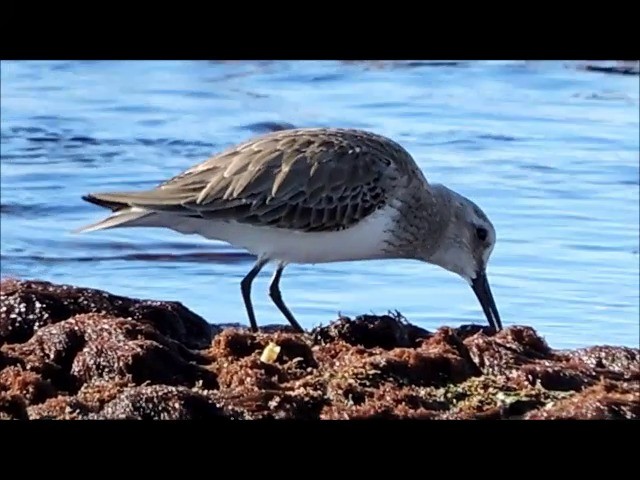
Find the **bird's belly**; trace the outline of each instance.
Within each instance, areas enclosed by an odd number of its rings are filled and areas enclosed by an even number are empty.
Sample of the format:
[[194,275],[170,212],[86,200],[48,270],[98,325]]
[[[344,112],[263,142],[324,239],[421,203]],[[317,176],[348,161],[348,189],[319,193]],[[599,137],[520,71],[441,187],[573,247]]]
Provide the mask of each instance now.
[[206,238],[224,241],[235,246],[243,248],[257,256],[265,256],[270,259],[291,263],[321,263],[373,259],[384,257],[390,230],[393,222],[393,211],[381,209],[359,223],[347,229],[329,232],[302,232],[270,227],[258,227],[231,221],[209,220],[181,217],[161,220],[167,227],[182,233],[196,234]]

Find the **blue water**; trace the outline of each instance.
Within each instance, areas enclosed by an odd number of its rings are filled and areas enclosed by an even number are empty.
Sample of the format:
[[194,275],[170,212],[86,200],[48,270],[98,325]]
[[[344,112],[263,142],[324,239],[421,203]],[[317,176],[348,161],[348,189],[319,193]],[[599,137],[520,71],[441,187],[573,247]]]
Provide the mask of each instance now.
[[[560,348],[606,343],[639,346],[639,78],[583,71],[566,62],[469,62],[436,66],[421,62],[62,62],[1,62],[1,275],[78,284],[130,296],[180,301],[212,322],[246,322],[238,284],[252,265],[252,258],[227,245],[158,229],[98,232],[76,236],[69,231],[102,218],[106,212],[80,200],[85,192],[150,187],[227,146],[262,132],[293,126],[339,126],[368,128],[398,140],[413,154],[430,180],[447,184],[479,203],[495,223],[499,238],[488,271],[505,325],[520,324],[534,326],[552,346]],[[328,323],[340,313],[351,315],[399,310],[412,322],[429,329],[466,322],[486,323],[469,285],[452,274],[418,262],[376,261],[287,267],[282,283],[284,298],[305,328]],[[253,296],[259,323],[286,323],[266,294],[270,271],[266,269],[254,284]]]

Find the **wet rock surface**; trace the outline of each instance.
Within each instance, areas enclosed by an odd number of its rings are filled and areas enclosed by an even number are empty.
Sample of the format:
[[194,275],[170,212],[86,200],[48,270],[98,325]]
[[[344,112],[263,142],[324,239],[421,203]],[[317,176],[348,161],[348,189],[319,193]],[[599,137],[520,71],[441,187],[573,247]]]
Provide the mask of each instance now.
[[380,316],[366,315],[352,319],[343,317],[302,335],[284,326],[266,326],[257,335],[240,325],[211,325],[179,303],[124,298],[97,290],[35,281],[9,280],[0,283],[0,419],[256,419],[260,418],[331,419],[382,418],[453,419],[640,419],[640,350],[613,346],[597,346],[569,351],[552,349],[531,327],[513,326],[498,333],[479,325],[443,327],[432,333],[408,323],[399,313]]
[[162,302],[150,300],[136,300],[114,295],[98,290],[33,281],[18,281],[9,279],[2,281],[2,288],[0,294],[0,342],[19,343],[28,340],[38,328],[57,323],[82,313],[105,313],[116,318],[131,318],[141,323],[152,325],[160,334],[166,335],[192,348],[204,348],[210,343],[214,328],[197,315],[176,302]]

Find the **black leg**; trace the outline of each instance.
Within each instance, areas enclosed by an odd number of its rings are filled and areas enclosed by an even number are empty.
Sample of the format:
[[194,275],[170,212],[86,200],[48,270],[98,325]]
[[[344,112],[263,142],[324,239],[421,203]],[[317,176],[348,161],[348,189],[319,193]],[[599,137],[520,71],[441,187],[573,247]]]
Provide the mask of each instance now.
[[274,273],[269,289],[269,294],[275,304],[297,332],[305,332],[296,320],[293,315],[284,303],[280,291],[279,284],[283,270],[285,268],[283,264],[279,264]]
[[267,262],[267,260],[262,259],[258,259],[254,266],[244,278],[241,282],[241,290],[247,313],[252,331],[257,332],[258,328],[251,299],[251,288],[252,282]]

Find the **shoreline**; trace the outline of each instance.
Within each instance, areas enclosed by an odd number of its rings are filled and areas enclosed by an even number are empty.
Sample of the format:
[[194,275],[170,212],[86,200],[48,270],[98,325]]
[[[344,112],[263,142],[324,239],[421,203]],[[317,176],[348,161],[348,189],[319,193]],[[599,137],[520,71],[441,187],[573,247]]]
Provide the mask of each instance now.
[[529,326],[512,326],[497,334],[488,327],[477,325],[442,327],[432,332],[411,324],[398,314],[338,319],[300,335],[284,325],[263,326],[255,335],[243,325],[212,325],[180,303],[120,297],[100,290],[33,280],[4,279],[0,285],[0,419],[126,419],[283,418],[308,419],[403,418],[436,419],[640,419],[640,349],[603,345],[567,350],[554,350]]

